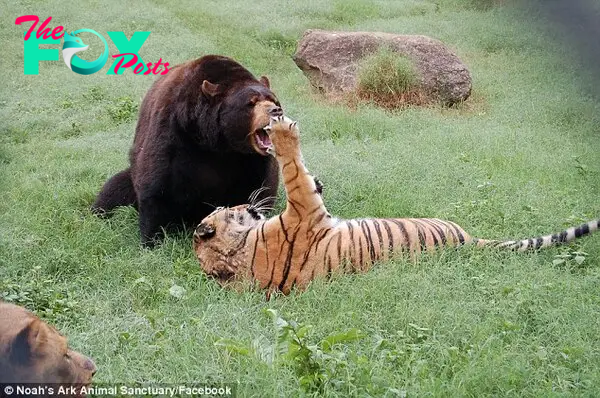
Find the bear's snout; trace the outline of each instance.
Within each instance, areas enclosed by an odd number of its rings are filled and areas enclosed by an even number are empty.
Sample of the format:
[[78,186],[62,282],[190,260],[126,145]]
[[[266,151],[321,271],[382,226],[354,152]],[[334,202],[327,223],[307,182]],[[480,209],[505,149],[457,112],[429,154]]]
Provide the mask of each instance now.
[[274,105],[270,107],[269,106],[268,113],[271,116],[281,116],[283,115],[283,111],[282,108],[276,105]]

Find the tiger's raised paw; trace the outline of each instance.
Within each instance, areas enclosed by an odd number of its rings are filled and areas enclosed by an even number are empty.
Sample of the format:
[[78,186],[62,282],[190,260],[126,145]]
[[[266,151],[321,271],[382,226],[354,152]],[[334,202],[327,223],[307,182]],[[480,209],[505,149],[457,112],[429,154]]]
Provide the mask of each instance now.
[[[282,145],[287,146],[284,142],[288,142],[293,143],[293,147],[298,145],[299,130],[296,122],[285,116],[276,116],[271,118],[269,125],[264,127],[264,130],[268,135],[271,140],[271,144],[266,151],[271,155],[275,156],[276,152],[276,148],[279,144],[281,150]],[[292,138],[291,142],[290,142],[290,138]]]
[[281,116],[276,116],[272,117],[268,126],[265,126],[264,130],[270,135],[274,133],[283,132],[283,133],[288,132],[292,133],[296,135],[298,134],[297,122],[283,115]]

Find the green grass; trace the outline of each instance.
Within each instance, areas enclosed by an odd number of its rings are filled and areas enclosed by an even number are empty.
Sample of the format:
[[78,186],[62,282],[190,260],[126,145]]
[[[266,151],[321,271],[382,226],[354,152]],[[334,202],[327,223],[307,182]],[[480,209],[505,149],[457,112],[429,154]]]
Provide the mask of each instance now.
[[418,83],[418,74],[413,61],[409,58],[386,48],[381,48],[376,52],[366,57],[361,61],[358,72],[358,89],[363,96],[374,97],[381,100],[390,99],[394,99],[415,89]]
[[[600,396],[600,235],[584,239],[568,247],[527,254],[499,253],[489,250],[463,250],[424,257],[416,266],[403,259],[381,265],[369,273],[316,282],[306,292],[265,302],[264,293],[225,292],[203,275],[191,250],[190,234],[170,236],[155,250],[140,249],[135,210],[126,207],[108,221],[93,217],[87,209],[106,179],[126,166],[140,101],[154,79],[150,76],[107,76],[103,71],[86,77],[69,71],[62,60],[41,63],[39,76],[23,76],[21,30],[11,22],[19,15],[35,14],[71,29],[90,28],[99,32],[152,30],[140,53],[146,62],[164,61],[175,64],[213,52],[235,57],[257,75],[267,74],[288,115],[299,121],[306,164],[325,184],[325,199],[330,211],[338,217],[393,216],[431,216],[455,220],[476,236],[490,238],[524,237],[549,232],[600,216],[600,138],[600,103],[584,93],[586,72],[576,68],[577,53],[535,12],[512,2],[440,0],[302,2],[140,1],[133,4],[84,1],[73,7],[63,0],[44,2],[2,2],[5,23],[0,26],[4,73],[0,91],[0,294],[37,312],[69,336],[72,346],[94,358],[99,368],[96,382],[211,382],[236,384],[239,396],[297,396],[320,392],[333,396]],[[290,57],[294,41],[308,28],[365,30],[428,35],[446,42],[469,67],[473,77],[473,97],[457,108],[428,107],[389,112],[365,103],[351,110],[317,96]],[[363,337],[343,341],[324,353],[312,348],[296,358],[287,354],[295,341],[286,336],[276,348],[278,330],[265,308],[310,327],[297,344],[323,348],[327,339],[357,328]],[[580,265],[575,250],[587,253]]]

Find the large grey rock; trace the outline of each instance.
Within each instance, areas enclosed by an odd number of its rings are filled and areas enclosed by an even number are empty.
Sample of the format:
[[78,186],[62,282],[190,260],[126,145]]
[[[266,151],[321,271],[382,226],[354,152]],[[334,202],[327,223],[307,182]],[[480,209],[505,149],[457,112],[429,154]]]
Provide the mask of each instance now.
[[293,58],[298,67],[303,71],[313,85],[328,93],[341,94],[352,92],[357,88],[357,76],[359,61],[364,57],[376,51],[383,46],[402,54],[413,60],[421,79],[419,88],[429,99],[448,104],[453,104],[467,99],[471,92],[471,76],[466,66],[441,41],[419,35],[397,35],[388,33],[366,32],[348,32],[313,30],[307,30],[301,39]]

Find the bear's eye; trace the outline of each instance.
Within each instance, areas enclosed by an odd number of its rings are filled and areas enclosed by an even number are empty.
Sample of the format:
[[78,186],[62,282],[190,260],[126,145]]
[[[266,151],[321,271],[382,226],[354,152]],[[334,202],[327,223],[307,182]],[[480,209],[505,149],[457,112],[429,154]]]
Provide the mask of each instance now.
[[258,101],[258,98],[257,97],[253,97],[248,101],[247,106],[249,106],[250,107],[255,106]]

